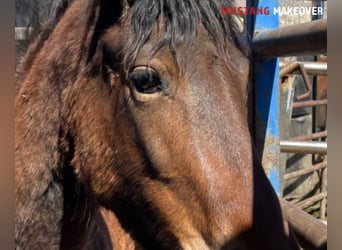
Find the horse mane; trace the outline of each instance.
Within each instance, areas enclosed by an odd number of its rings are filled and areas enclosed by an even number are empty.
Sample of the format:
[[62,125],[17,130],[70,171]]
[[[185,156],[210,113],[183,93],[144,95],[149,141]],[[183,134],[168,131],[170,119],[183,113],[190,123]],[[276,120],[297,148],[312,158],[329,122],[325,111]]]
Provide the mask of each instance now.
[[165,35],[161,39],[159,43],[152,52],[152,54],[156,52],[162,47],[167,44],[171,44],[171,49],[177,56],[177,42],[186,42],[190,52],[197,32],[197,27],[201,24],[205,27],[214,43],[218,45],[219,50],[229,59],[229,53],[226,53],[227,47],[227,39],[231,40],[241,51],[243,47],[238,39],[239,31],[237,19],[230,15],[222,15],[221,10],[222,6],[235,6],[235,0],[227,0],[223,1],[215,0],[145,0],[143,1],[136,1],[131,8],[127,17],[131,26],[131,35],[126,47],[127,51],[124,61],[125,66],[129,68],[134,62],[139,51],[149,38],[156,24],[161,21],[165,31]]
[[[177,56],[177,43],[185,41],[188,46],[188,53],[190,53],[197,31],[197,27],[201,24],[205,27],[214,43],[217,44],[219,51],[225,55],[225,58],[230,58],[226,44],[227,39],[231,40],[237,48],[247,55],[248,53],[238,38],[241,34],[239,27],[238,19],[230,15],[223,15],[220,9],[224,6],[235,6],[235,0],[145,0],[141,1],[131,0],[121,0],[122,14],[122,18],[128,18],[130,25],[130,35],[126,45],[126,55],[123,62],[126,69],[131,67],[135,60],[138,53],[150,36],[154,27],[161,18],[165,30],[165,34],[152,52],[152,55],[168,43],[172,51],[176,56],[179,66],[183,66],[185,62],[181,65],[178,59],[184,56]],[[31,65],[36,55],[55,27],[61,17],[69,6],[72,0],[51,0],[47,1],[31,0],[16,0],[16,9],[17,11],[16,24],[26,23],[27,27],[33,28],[30,38],[28,49],[18,64],[16,71],[16,75],[17,83],[21,83],[27,70]],[[109,3],[111,1],[103,1],[106,8],[101,9],[106,12],[114,11],[117,4]],[[22,13],[24,18],[20,18],[20,13]],[[130,12],[127,16],[125,12]]]

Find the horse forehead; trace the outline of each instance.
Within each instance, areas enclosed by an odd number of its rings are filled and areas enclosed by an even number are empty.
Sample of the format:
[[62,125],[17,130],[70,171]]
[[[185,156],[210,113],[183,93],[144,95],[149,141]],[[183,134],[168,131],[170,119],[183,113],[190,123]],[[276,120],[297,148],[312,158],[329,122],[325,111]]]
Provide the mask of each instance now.
[[171,51],[170,47],[169,46],[165,46],[160,49],[154,54],[152,56],[153,48],[154,50],[154,45],[150,43],[146,43],[141,49],[138,54],[135,61],[134,65],[137,66],[149,66],[153,68],[161,74],[168,73],[168,74],[173,76],[177,76],[178,72],[178,69],[176,59]]

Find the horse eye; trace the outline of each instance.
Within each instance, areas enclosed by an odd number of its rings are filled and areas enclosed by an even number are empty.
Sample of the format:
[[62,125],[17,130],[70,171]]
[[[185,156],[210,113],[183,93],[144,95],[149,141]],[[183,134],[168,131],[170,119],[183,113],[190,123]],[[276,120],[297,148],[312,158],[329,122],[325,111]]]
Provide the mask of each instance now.
[[151,94],[162,91],[163,89],[163,85],[157,73],[152,69],[148,67],[143,67],[141,66],[136,68],[129,74],[129,78],[132,82],[133,86],[137,92],[144,94]]

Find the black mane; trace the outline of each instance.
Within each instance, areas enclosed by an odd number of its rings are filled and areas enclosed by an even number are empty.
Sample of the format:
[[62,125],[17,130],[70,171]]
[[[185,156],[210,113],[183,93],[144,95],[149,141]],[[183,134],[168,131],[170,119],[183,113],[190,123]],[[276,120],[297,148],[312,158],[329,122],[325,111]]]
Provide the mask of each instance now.
[[183,41],[187,42],[190,52],[193,41],[196,36],[196,30],[199,24],[203,24],[214,42],[223,53],[226,49],[226,44],[227,38],[233,41],[238,48],[242,47],[239,43],[237,37],[239,33],[237,24],[237,20],[230,15],[223,15],[220,9],[224,6],[235,6],[235,0],[145,0],[135,1],[129,12],[128,18],[131,25],[131,32],[130,39],[127,44],[127,51],[125,61],[125,65],[128,67],[133,63],[139,51],[148,39],[153,29],[158,22],[162,20],[162,23],[165,29],[165,34],[158,46],[155,48],[154,52],[166,44],[170,44],[172,49],[176,54],[176,44]]
[[[154,27],[162,22],[165,32],[159,44],[154,49],[153,53],[165,45],[169,44],[177,59],[188,57],[181,55],[177,56],[177,44],[180,42],[187,45],[190,53],[194,39],[196,38],[197,27],[201,24],[205,27],[214,43],[229,61],[229,54],[226,47],[228,39],[235,43],[236,47],[243,51],[242,46],[238,40],[238,36],[240,33],[237,19],[230,15],[223,15],[220,8],[224,7],[235,6],[235,0],[116,0],[105,0],[101,2],[101,12],[95,34],[97,34],[95,39],[96,41],[108,25],[101,24],[111,19],[118,20],[109,16],[118,16],[118,11],[122,13],[122,21],[128,21],[130,25],[130,34],[126,46],[124,64],[126,68],[132,66],[139,51],[149,38]],[[50,0],[46,1],[34,0],[16,0],[16,25],[35,28],[31,38],[35,45],[32,49],[34,53],[50,35],[58,21],[73,0]]]

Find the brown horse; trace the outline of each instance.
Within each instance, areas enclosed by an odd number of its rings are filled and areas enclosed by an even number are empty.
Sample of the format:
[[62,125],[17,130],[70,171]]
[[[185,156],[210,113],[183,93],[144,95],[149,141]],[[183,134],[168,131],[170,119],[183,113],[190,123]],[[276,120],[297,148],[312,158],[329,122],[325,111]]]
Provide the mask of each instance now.
[[[17,80],[20,86],[16,99],[16,125],[15,129],[16,151],[15,189],[16,195],[15,241],[17,249],[110,249],[114,247],[145,249],[298,249],[284,223],[278,200],[262,169],[260,162],[255,158],[247,120],[246,96],[249,71],[249,60],[240,48],[235,19],[221,15],[221,5],[230,6],[232,1],[200,0],[148,0],[126,1],[100,0],[74,0],[53,28],[39,37],[30,47],[20,65]],[[118,220],[108,211],[101,210],[101,206],[113,211]],[[111,231],[121,226],[125,231]]]

